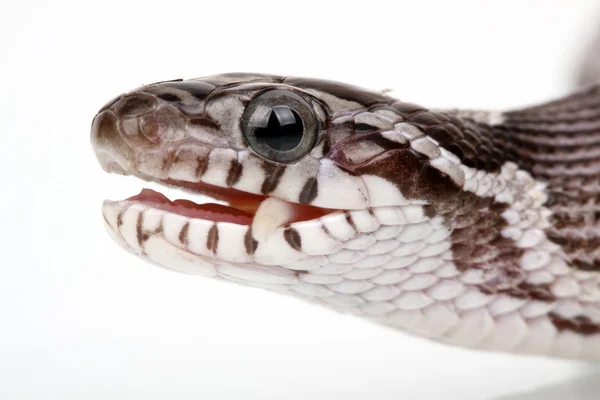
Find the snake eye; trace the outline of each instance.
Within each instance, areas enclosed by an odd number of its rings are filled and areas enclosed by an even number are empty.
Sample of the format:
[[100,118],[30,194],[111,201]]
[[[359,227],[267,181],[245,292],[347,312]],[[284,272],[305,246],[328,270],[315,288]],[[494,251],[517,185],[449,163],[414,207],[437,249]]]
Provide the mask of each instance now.
[[251,148],[259,155],[272,161],[286,163],[295,161],[303,157],[310,152],[316,141],[318,133],[318,123],[317,118],[310,104],[297,94],[283,90],[271,90],[256,97],[247,107],[242,118],[242,127],[245,139]]

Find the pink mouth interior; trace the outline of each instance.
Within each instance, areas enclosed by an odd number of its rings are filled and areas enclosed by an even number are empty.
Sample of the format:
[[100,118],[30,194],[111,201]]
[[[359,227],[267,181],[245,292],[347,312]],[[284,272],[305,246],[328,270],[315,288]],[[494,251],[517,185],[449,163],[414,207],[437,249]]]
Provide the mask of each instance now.
[[[126,200],[144,203],[154,208],[174,213],[190,218],[206,220],[217,222],[227,222],[242,225],[250,225],[260,204],[267,196],[251,194],[232,189],[222,188],[202,183],[193,183],[177,181],[165,181],[164,183],[175,186],[183,187],[228,203],[228,205],[224,205],[213,203],[198,204],[193,201],[181,199],[172,201],[162,194],[150,189],[144,189],[137,195]],[[293,207],[295,215],[291,222],[305,221],[315,219],[332,212],[331,210],[295,203],[290,203]]]
[[160,193],[150,189],[144,189],[137,195],[126,200],[142,202],[155,208],[174,213],[191,218],[203,219],[218,222],[228,222],[243,225],[250,225],[252,221],[253,215],[238,209],[214,203],[198,204],[188,200],[180,200],[170,201],[167,197]]

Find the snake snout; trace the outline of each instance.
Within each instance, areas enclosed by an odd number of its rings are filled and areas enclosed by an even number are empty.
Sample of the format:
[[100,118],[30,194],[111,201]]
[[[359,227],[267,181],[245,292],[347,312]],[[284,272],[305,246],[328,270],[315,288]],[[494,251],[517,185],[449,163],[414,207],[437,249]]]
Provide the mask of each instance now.
[[97,114],[92,123],[91,134],[91,142],[97,158],[104,170],[110,172],[126,175],[133,164],[135,156],[134,151],[121,134],[118,127],[118,120],[112,111],[108,110],[104,110]]
[[124,174],[132,174],[145,173],[153,176],[159,173],[167,150],[171,146],[176,146],[188,137],[187,118],[180,112],[176,106],[153,94],[139,91],[133,91],[116,99],[102,108],[92,122],[91,141],[98,160],[106,171]]

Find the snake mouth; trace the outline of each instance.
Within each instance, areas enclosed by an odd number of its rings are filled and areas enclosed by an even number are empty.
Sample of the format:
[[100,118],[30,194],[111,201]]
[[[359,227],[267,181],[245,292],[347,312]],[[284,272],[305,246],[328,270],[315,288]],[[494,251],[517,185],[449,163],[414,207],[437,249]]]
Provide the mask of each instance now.
[[139,194],[126,199],[125,201],[142,203],[150,207],[173,213],[190,218],[207,220],[217,222],[228,222],[243,225],[250,225],[253,218],[253,214],[238,208],[215,203],[209,203],[199,204],[186,199],[180,199],[172,201],[161,193],[150,189],[143,189]]
[[277,225],[313,220],[338,210],[326,209],[308,205],[288,202],[268,196],[248,193],[234,189],[220,187],[200,182],[189,182],[170,180],[158,181],[165,185],[182,189],[221,202],[217,203],[212,201],[199,203],[188,199],[179,199],[171,200],[163,194],[154,190],[146,188],[136,195],[128,198],[123,201],[140,203],[152,208],[162,210],[192,219],[199,219],[217,222],[226,222],[241,225],[251,225],[278,222]]

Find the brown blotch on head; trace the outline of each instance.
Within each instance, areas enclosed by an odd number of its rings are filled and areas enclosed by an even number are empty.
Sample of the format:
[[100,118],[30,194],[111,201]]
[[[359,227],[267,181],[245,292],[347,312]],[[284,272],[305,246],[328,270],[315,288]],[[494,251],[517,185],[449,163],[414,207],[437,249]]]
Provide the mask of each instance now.
[[382,178],[395,185],[406,199],[424,199],[417,196],[414,191],[418,181],[420,172],[423,165],[423,161],[419,159],[407,149],[397,149],[385,152],[359,165],[349,165],[349,169],[345,164],[343,167],[352,171],[358,175],[373,175]]
[[441,203],[460,193],[463,190],[455,184],[450,177],[439,170],[429,165],[429,163],[425,162],[418,176],[418,179],[412,190],[415,198],[427,200],[433,203]]
[[182,99],[178,96],[172,93],[165,93],[161,94],[157,95],[159,96],[156,96],[162,100],[169,102],[180,102]]
[[354,128],[355,124],[354,119],[350,116],[342,116],[344,117],[339,117],[332,121],[328,131],[328,136],[334,145],[344,140],[349,137],[355,133],[355,129]]
[[381,132],[365,132],[361,133],[356,133],[332,147],[331,151],[328,156],[339,165],[349,171],[357,171],[363,168],[368,168],[372,159],[375,164],[380,158],[385,156],[390,153],[394,153],[395,150],[408,149],[410,145],[409,140],[400,135],[396,135],[396,140],[391,140],[382,135]]
[[291,227],[287,227],[284,231],[284,238],[289,245],[295,250],[297,251],[301,251],[302,246],[301,237],[297,230]]
[[208,233],[207,238],[206,246],[208,250],[210,250],[212,253],[216,253],[218,246],[219,238],[219,234],[217,224],[213,224]]
[[395,140],[391,140],[387,138],[379,132],[375,132],[364,136],[364,140],[370,141],[387,150],[404,149],[409,148],[410,144],[409,140],[400,135],[395,136]]
[[197,118],[193,118],[189,120],[190,124],[196,127],[209,129],[214,130],[218,130],[220,129],[220,125],[215,121],[206,117],[199,117]]

